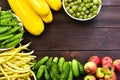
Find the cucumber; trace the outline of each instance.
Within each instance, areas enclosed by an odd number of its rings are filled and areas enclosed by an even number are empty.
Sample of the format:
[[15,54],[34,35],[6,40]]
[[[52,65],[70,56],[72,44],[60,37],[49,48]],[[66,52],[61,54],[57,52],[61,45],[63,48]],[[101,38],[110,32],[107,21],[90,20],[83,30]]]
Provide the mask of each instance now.
[[45,70],[44,74],[45,80],[51,80],[51,78],[49,72],[45,66]]
[[54,57],[53,62],[59,63],[58,62],[58,57]]
[[50,57],[45,64],[47,69],[49,70],[51,66],[53,57]]
[[64,61],[65,63],[65,59],[62,57],[61,57],[58,62],[59,71],[62,72]]
[[43,65],[48,59],[50,57],[47,56],[45,56],[39,60],[33,67],[33,70],[38,70],[39,66]]
[[70,64],[72,64],[69,60],[70,68],[68,78],[67,80],[73,80],[73,74],[72,69],[72,65]]
[[38,71],[36,75],[37,80],[41,80],[42,77],[44,73],[45,69],[45,65],[41,65],[38,70]]
[[64,62],[63,67],[63,71],[62,69],[60,80],[67,80],[68,78],[69,73],[70,69],[70,66],[68,62]]
[[77,77],[79,76],[79,72],[78,61],[75,59],[73,59],[72,62],[72,68],[73,74],[76,78]]
[[52,62],[51,70],[50,73],[52,80],[60,80],[59,71],[58,64],[56,62]]
[[81,75],[85,75],[84,68],[84,67],[78,60],[78,63],[79,71]]

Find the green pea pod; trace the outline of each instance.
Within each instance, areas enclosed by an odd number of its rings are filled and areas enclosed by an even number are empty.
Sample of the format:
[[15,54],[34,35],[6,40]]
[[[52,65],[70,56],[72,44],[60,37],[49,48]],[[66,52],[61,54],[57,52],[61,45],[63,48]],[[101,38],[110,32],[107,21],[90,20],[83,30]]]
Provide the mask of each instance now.
[[40,66],[44,64],[48,59],[50,57],[47,56],[45,56],[39,60],[33,67],[33,70],[37,70],[39,67]]
[[37,80],[43,80],[41,78],[43,75],[45,71],[45,65],[43,65],[39,66],[39,68],[37,74],[36,73]]
[[76,77],[80,76],[79,75],[79,70],[78,63],[76,59],[73,59],[72,62],[72,67],[73,75]]
[[69,73],[70,69],[70,67],[69,62],[64,62],[63,67],[63,71],[62,69],[60,80],[67,80],[68,78]]
[[5,14],[7,15],[0,16],[0,20],[1,19],[13,18],[13,15],[11,14]]
[[0,20],[1,25],[6,26],[14,26],[19,24],[19,21],[14,18],[5,18]]
[[0,26],[0,34],[1,34],[11,29],[11,27],[4,26]]
[[0,36],[0,40],[5,40],[10,38],[14,36],[13,34],[9,34],[11,35]]
[[23,33],[18,33],[20,34],[17,34],[11,38],[4,40],[1,44],[3,45],[12,41],[18,39],[22,39]]
[[18,32],[16,31],[23,27],[19,26],[14,26],[13,28],[9,30],[5,33],[0,34],[0,37],[11,34],[15,32]]
[[65,59],[62,57],[61,57],[58,62],[59,70],[61,72],[62,72],[64,61],[65,63]]
[[13,13],[10,11],[12,10],[7,10],[5,11],[1,11],[1,15],[0,13],[1,16]]
[[19,44],[22,39],[17,39],[13,41],[6,44],[5,47],[6,48],[14,47],[18,44]]
[[58,64],[56,62],[52,62],[51,70],[50,73],[52,80],[60,80],[59,71]]

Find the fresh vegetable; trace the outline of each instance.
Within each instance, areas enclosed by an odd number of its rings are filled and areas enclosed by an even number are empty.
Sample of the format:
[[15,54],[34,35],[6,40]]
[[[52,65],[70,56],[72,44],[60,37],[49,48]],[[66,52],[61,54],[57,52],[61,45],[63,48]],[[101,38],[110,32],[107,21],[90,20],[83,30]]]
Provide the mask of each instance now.
[[73,74],[72,70],[71,61],[69,61],[70,67],[68,78],[68,80],[73,80]]
[[33,70],[37,70],[39,67],[40,66],[44,64],[48,59],[48,56],[46,56],[44,57],[37,62],[34,66],[33,68],[35,69]]
[[[85,74],[84,72],[84,68],[82,64],[78,61],[75,59],[73,59],[71,63],[71,61],[67,61],[63,58],[65,57],[59,57],[61,58],[55,57],[51,57],[45,56],[39,60],[37,61],[35,65],[42,61],[42,65],[41,63],[41,65],[37,65],[38,68],[39,66],[39,69],[35,69],[34,67],[36,66],[33,66],[33,68],[32,68],[37,76],[39,80],[40,78],[41,80],[41,78],[45,80],[73,80],[74,76],[77,77],[80,75],[84,75]],[[41,66],[42,66],[46,67],[44,69],[43,67],[41,71]],[[43,61],[41,60],[45,60]],[[48,59],[45,59],[46,58]]]
[[61,0],[45,0],[51,9],[52,9],[56,11],[60,10],[62,6],[62,4]]
[[12,79],[18,80],[22,80],[22,79],[26,80],[30,80],[31,76],[32,78],[33,76],[34,80],[37,80],[35,75],[33,71],[32,72],[31,68],[35,62],[34,61],[36,57],[37,56],[32,55],[34,51],[28,52],[26,52],[22,51],[27,49],[27,47],[31,44],[29,43],[27,44],[22,46],[21,44],[18,48],[13,48],[10,50],[1,52],[0,57],[1,61],[0,62],[0,80],[14,80]]
[[49,23],[53,21],[53,16],[51,11],[47,14],[49,15],[43,16],[41,16],[42,20],[46,23]]
[[80,73],[79,74],[79,69],[77,60],[75,59],[73,59],[72,62],[72,67],[73,75],[76,77],[78,77]]
[[29,5],[26,0],[8,0],[8,2],[10,6],[17,16],[19,17],[23,24],[26,30],[30,33],[37,36],[38,35],[40,35],[44,30],[44,24],[42,20],[33,10]]
[[45,80],[51,80],[51,77],[49,72],[45,66],[45,73],[44,74]]
[[64,9],[68,12],[66,13],[70,13],[68,14],[75,18],[82,19],[89,19],[96,15],[99,11],[99,10],[101,3],[102,5],[101,0],[73,0],[75,1],[71,0],[63,0],[64,2],[63,3]]
[[84,68],[84,67],[78,60],[78,64],[80,75],[85,75]]
[[42,75],[44,74],[45,66],[46,65],[41,65],[39,68],[36,76],[38,80],[41,80]]
[[64,62],[63,67],[61,74],[60,80],[67,80],[68,78],[69,73],[70,69],[70,65],[69,62]]
[[52,61],[53,57],[50,57],[46,62],[45,64],[47,69],[50,71],[51,65],[52,65]]
[[63,63],[64,65],[65,59],[62,57],[61,57],[58,62],[59,71],[62,72],[63,68]]
[[26,0],[34,11],[39,15],[42,16],[46,16],[50,13],[50,9],[48,5],[45,1],[46,0]]
[[52,80],[59,80],[60,79],[59,74],[59,70],[58,66],[56,62],[52,62],[51,69],[50,73]]
[[1,44],[0,42],[0,48],[9,48],[14,47],[22,41],[22,37],[24,32],[23,27],[20,22],[18,18],[16,18],[18,17],[14,15],[11,11],[12,10],[8,10],[4,11],[1,11],[0,14],[1,15],[0,18],[0,40]]

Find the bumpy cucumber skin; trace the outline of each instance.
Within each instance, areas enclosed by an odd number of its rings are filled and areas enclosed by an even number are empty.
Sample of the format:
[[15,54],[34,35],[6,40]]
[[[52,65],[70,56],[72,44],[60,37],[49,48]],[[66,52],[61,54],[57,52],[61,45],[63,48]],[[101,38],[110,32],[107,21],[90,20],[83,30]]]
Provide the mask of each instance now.
[[51,70],[50,73],[52,80],[60,80],[59,71],[58,64],[56,62],[52,62]]
[[52,62],[53,57],[50,57],[45,64],[47,69],[49,70],[51,68]]
[[59,70],[61,72],[62,72],[64,61],[65,63],[65,59],[62,57],[61,57],[58,62]]
[[84,67],[79,61],[78,63],[79,71],[81,75],[85,75],[84,68]]
[[37,80],[41,80],[42,75],[43,76],[45,69],[45,65],[41,65],[38,70],[37,75],[36,73]]
[[58,57],[54,57],[53,62],[58,63]]
[[62,69],[60,80],[67,80],[68,78],[69,73],[70,69],[70,66],[68,62],[64,62],[63,67],[63,71]]
[[50,57],[47,56],[45,56],[39,60],[33,67],[33,70],[37,70],[39,67],[40,66],[44,64],[48,59]]
[[51,78],[49,72],[45,66],[45,73],[44,74],[45,80],[51,80]]
[[68,78],[67,80],[73,80],[73,74],[72,69],[72,65],[70,64],[72,64],[69,60],[70,68]]
[[79,75],[79,70],[78,63],[76,59],[73,59],[72,62],[72,67],[73,75],[76,77],[80,76]]

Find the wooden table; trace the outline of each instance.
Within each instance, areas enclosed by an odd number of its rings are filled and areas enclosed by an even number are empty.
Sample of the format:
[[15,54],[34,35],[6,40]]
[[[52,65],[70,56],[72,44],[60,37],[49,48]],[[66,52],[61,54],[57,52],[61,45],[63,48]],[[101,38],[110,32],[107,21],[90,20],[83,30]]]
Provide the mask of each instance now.
[[[21,44],[25,44],[29,42],[32,42],[30,46],[31,51],[32,50],[35,50],[35,54],[37,57],[37,59],[39,59],[46,55],[55,57],[55,56],[59,57],[63,56],[68,61],[73,59],[74,58],[75,58],[84,64],[90,56],[95,55],[97,55],[101,57],[105,56],[109,56],[113,58],[113,59],[120,58],[120,0],[103,0],[103,5],[101,11],[97,17],[96,17],[92,20],[84,22],[77,21],[72,19],[64,12],[63,8],[59,11],[53,11],[52,10],[54,19],[52,23],[46,24],[45,25],[45,31],[39,36],[37,36],[37,37],[30,34],[26,31],[24,35],[24,39]],[[2,6],[4,11],[5,10],[10,9],[9,4],[8,6],[7,0],[0,0],[0,6]],[[118,74],[118,79],[120,79],[120,73],[116,73]],[[81,77],[74,80],[78,80],[82,79]]]

